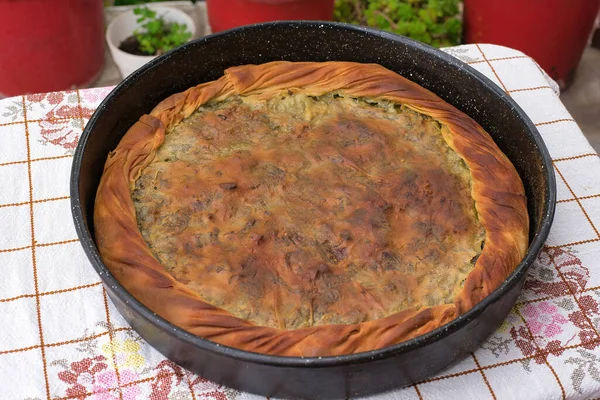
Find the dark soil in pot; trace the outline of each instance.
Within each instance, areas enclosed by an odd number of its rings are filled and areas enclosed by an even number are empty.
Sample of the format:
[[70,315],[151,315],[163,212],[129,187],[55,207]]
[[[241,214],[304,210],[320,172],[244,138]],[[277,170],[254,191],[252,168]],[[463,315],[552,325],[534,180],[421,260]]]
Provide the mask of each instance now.
[[119,46],[119,49],[130,54],[141,56],[151,56],[156,54],[149,54],[140,50],[140,44],[135,36],[130,36],[123,41]]

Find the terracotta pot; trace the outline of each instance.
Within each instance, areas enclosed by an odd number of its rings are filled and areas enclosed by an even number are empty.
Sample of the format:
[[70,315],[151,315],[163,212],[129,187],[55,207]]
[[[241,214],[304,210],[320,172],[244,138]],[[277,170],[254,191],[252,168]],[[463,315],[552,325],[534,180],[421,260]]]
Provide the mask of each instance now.
[[467,43],[493,43],[517,49],[534,58],[547,73],[564,89],[572,82],[576,68],[590,36],[594,21],[600,8],[600,0],[504,0],[500,1],[480,0],[464,0],[464,38]]
[[334,0],[217,0],[206,0],[209,20],[213,32],[217,32],[248,24],[263,22],[282,20],[333,20]]
[[104,49],[104,17],[102,0],[51,0],[0,0],[0,95],[9,96],[21,94],[64,90],[88,85],[100,74],[103,65]]

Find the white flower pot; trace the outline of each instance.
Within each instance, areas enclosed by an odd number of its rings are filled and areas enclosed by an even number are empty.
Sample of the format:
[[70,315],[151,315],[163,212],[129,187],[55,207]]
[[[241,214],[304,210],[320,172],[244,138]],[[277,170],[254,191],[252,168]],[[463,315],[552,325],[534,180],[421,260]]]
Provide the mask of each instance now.
[[[111,55],[123,78],[124,78],[157,56],[142,56],[130,54],[119,49],[120,44],[126,39],[133,35],[134,30],[141,26],[137,22],[138,16],[134,15],[133,10],[128,10],[115,18],[108,26],[106,32],[106,39]],[[174,8],[162,6],[154,6],[149,3],[148,7],[164,18],[167,23],[176,23],[185,24],[192,35],[194,39],[196,32],[196,28],[193,19],[185,12]]]

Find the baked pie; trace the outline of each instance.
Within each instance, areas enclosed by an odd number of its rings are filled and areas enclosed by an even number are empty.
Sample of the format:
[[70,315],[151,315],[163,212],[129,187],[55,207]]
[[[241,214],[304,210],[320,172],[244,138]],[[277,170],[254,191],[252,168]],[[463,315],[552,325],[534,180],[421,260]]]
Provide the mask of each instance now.
[[227,68],[223,77],[169,97],[134,124],[108,158],[96,197],[94,220],[97,244],[104,263],[126,289],[152,311],[181,328],[222,345],[260,353],[285,356],[325,356],[355,353],[393,345],[440,327],[470,309],[500,285],[523,258],[528,246],[529,222],[523,185],[513,165],[476,122],[426,89],[379,65],[342,62],[276,62]]

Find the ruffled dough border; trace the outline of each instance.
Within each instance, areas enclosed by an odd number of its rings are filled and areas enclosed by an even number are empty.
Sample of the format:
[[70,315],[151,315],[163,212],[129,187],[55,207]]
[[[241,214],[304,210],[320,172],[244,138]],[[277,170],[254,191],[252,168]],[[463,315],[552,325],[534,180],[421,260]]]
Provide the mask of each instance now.
[[[265,64],[234,67],[226,70],[223,78],[194,87],[165,99],[130,128],[117,147],[108,157],[97,193],[94,212],[96,239],[102,259],[110,271],[129,292],[151,310],[172,323],[192,333],[220,344],[258,353],[286,356],[328,356],[354,353],[383,348],[431,331],[447,323],[474,306],[500,285],[524,257],[528,244],[529,222],[523,185],[514,167],[489,136],[476,122],[426,89],[379,65],[342,62],[274,62]],[[437,120],[442,126],[442,134],[446,141],[464,160],[471,172],[473,184],[472,192],[479,218],[486,231],[485,244],[481,254],[454,303],[427,308],[409,309],[384,318],[354,325],[329,325],[289,331],[254,325],[204,301],[194,292],[174,279],[153,256],[138,230],[135,211],[130,191],[141,172],[152,160],[167,131],[209,101],[218,101],[234,95],[269,98],[288,91],[316,96],[335,91],[345,96],[379,98],[395,102]]]

